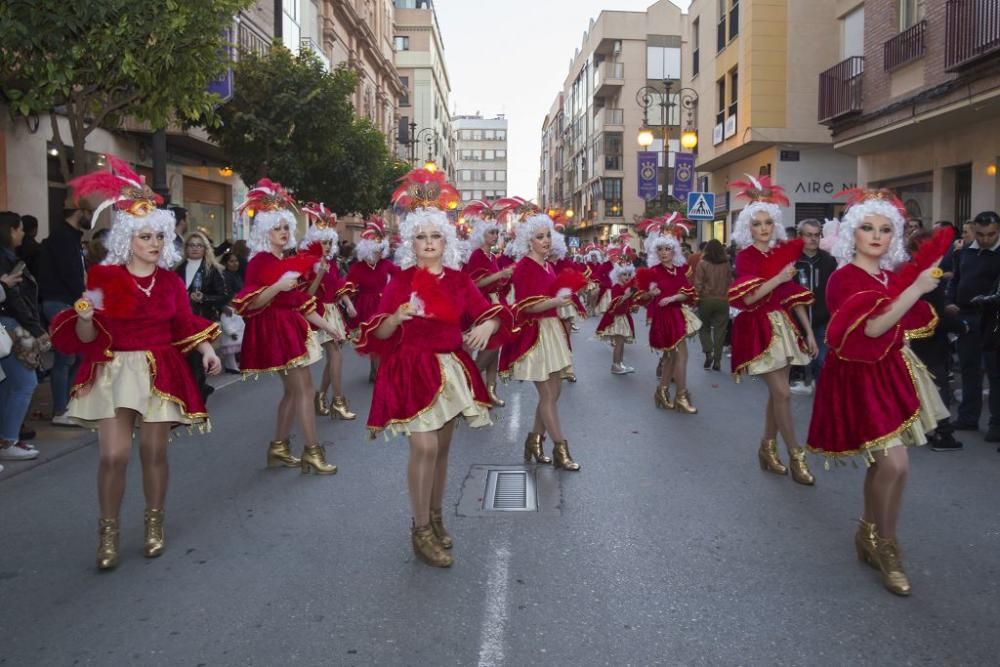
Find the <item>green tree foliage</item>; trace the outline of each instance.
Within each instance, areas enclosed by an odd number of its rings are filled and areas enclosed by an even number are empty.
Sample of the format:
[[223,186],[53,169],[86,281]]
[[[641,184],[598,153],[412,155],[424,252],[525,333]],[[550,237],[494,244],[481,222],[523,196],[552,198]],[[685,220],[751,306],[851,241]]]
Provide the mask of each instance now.
[[[213,109],[220,99],[207,91],[207,85],[223,71],[225,63],[221,55],[226,45],[224,32],[238,12],[250,4],[250,0],[157,0],[149,3],[132,0],[3,0],[0,6],[0,89],[14,113],[26,116],[58,110],[69,120],[74,163],[71,171],[65,150],[60,150],[62,173],[67,180],[86,168],[85,143],[89,134],[99,127],[115,128],[126,116],[149,122],[153,128],[164,128],[172,121],[213,120]],[[51,118],[55,145],[65,148],[54,114]]]
[[287,48],[276,44],[265,56],[243,53],[235,70],[234,97],[217,111],[223,123],[208,131],[230,158],[233,167],[249,186],[264,175],[287,186],[301,201],[321,201],[338,214],[360,213],[365,214],[386,208],[392,184],[402,173],[386,147],[385,137],[368,120],[356,117],[350,99],[358,84],[357,74],[344,65],[328,73],[315,56],[307,51],[294,56]]

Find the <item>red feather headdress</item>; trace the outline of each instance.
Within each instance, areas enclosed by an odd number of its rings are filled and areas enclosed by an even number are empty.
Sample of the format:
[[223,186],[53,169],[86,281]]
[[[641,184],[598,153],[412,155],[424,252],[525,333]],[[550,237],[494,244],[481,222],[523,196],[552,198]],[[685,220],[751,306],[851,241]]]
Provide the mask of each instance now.
[[746,199],[751,202],[758,202],[774,204],[781,206],[788,206],[790,202],[785,193],[784,188],[772,182],[769,176],[754,177],[747,174],[747,180],[730,182],[730,187],[738,190],[736,194],[737,197]]
[[302,210],[307,216],[312,225],[319,229],[335,228],[337,224],[337,215],[325,207],[326,204],[311,202],[302,207]]
[[434,208],[444,211],[456,210],[460,197],[457,190],[446,181],[445,174],[437,170],[432,171],[422,168],[418,168],[411,171],[399,180],[401,184],[392,195],[392,202],[399,209],[413,211],[419,208]]
[[517,222],[522,222],[531,216],[539,212],[539,208],[534,204],[520,197],[499,198],[493,205],[499,209],[501,215],[513,216]]
[[379,241],[385,237],[385,223],[383,219],[375,216],[370,216],[365,222],[364,229],[361,234],[361,238],[365,240],[375,241]]
[[904,220],[908,217],[908,213],[903,203],[895,193],[887,189],[870,189],[858,187],[855,188],[845,189],[835,195],[838,198],[845,198],[845,206],[847,210],[853,206],[861,204],[867,201],[885,201],[889,203],[897,209]]
[[503,210],[503,206],[498,205],[501,200],[497,200],[491,203],[488,199],[474,200],[462,209],[461,216],[467,218],[472,218],[490,221],[491,220],[496,220]]
[[278,183],[262,177],[248,193],[246,199],[237,209],[239,213],[246,213],[252,217],[259,213],[286,209],[296,211],[295,201],[291,194]]
[[126,162],[112,155],[106,155],[109,171],[98,171],[70,180],[68,184],[73,189],[76,201],[96,194],[103,200],[95,209],[93,215],[94,219],[106,208],[113,205],[116,210],[123,211],[135,217],[145,217],[163,203],[163,198],[151,190],[142,177],[136,174]]

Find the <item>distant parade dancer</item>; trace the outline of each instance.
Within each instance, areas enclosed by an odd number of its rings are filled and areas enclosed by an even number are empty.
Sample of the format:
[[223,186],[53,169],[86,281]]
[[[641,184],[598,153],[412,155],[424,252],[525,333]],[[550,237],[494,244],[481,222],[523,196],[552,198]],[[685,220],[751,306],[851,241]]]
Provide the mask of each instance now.
[[[337,216],[321,203],[310,203],[302,208],[310,223],[299,250],[309,253],[316,244],[320,249],[312,254],[319,256],[318,269],[307,291],[309,295],[317,298],[317,310],[328,324],[338,332],[336,338],[323,329],[314,328],[326,357],[320,388],[315,394],[314,407],[317,415],[353,421],[357,416],[350,409],[343,391],[342,380],[343,357],[341,348],[347,336],[346,322],[341,311],[342,306],[350,318],[357,315],[350,297],[353,288],[340,277],[336,259],[338,251]],[[332,384],[333,390],[332,401],[326,400]]]
[[[792,478],[800,484],[812,485],[815,481],[806,463],[804,450],[797,439],[791,413],[789,374],[791,365],[804,365],[819,352],[804,308],[813,302],[813,294],[793,281],[796,274],[794,263],[799,257],[801,244],[777,244],[785,239],[785,230],[781,223],[781,207],[789,203],[781,187],[771,183],[768,177],[749,177],[745,182],[734,181],[730,186],[741,189],[736,196],[746,198],[750,202],[742,209],[734,226],[732,240],[742,249],[737,255],[735,263],[735,279],[729,291],[729,303],[740,311],[732,323],[732,372],[738,379],[741,374],[760,375],[768,387],[769,397],[764,416],[764,435],[758,451],[760,469],[780,475],[788,475],[788,468],[779,460],[776,437],[781,433],[789,453]],[[807,335],[804,342],[788,315],[793,311]]]
[[[518,261],[512,277],[515,293],[515,315],[518,332],[512,341],[502,347],[500,362],[500,375],[516,380],[533,382],[539,397],[532,430],[528,435],[524,449],[525,462],[551,463],[564,470],[577,471],[581,467],[571,457],[558,412],[558,402],[561,392],[561,373],[572,366],[569,336],[558,318],[558,308],[571,302],[570,291],[559,293],[555,268],[547,261],[552,249],[553,224],[551,219],[528,202],[512,199],[508,210],[519,222],[513,244],[513,252]],[[544,455],[543,442],[546,434],[553,438],[553,458]]]
[[855,540],[858,559],[879,570],[885,588],[898,595],[910,595],[911,585],[904,569],[896,532],[908,470],[908,446],[926,444],[927,436],[948,413],[926,368],[905,342],[932,335],[939,319],[931,305],[919,298],[937,286],[943,272],[936,267],[952,242],[951,228],[941,229],[916,252],[913,261],[894,273],[907,257],[904,247],[905,208],[891,191],[852,190],[843,222],[827,225],[835,240],[832,252],[842,266],[831,275],[825,292],[831,315],[827,331],[829,353],[819,378],[808,438],[809,450],[836,461],[849,457],[860,457],[868,467],[863,489],[863,510]]
[[634,286],[635,268],[630,264],[616,264],[609,275],[612,284],[610,305],[597,325],[596,336],[612,346],[612,357],[611,374],[621,375],[635,372],[635,368],[624,364],[624,346],[633,344],[635,339],[635,330],[632,312],[637,306],[636,299],[638,295]]
[[[676,212],[666,217],[645,221],[642,226],[647,235],[645,247],[649,269],[642,271],[648,278],[640,280],[640,289],[648,292],[649,347],[661,355],[659,383],[654,395],[655,407],[693,415],[698,411],[692,403],[687,386],[687,369],[688,353],[686,339],[696,334],[702,324],[692,310],[697,301],[697,296],[686,274],[686,263],[679,240],[689,230]],[[675,384],[677,389],[674,398],[670,396],[670,383]],[[641,284],[648,281],[648,287]]]
[[361,325],[356,349],[363,354],[377,353],[383,358],[377,373],[368,424],[372,436],[380,432],[407,435],[411,446],[407,477],[413,519],[411,542],[415,555],[430,566],[450,567],[453,539],[443,524],[443,501],[451,439],[459,415],[474,429],[490,425],[490,397],[473,361],[465,349],[479,350],[499,344],[513,322],[507,307],[489,302],[466,274],[460,272],[459,250],[454,226],[448,219],[449,206],[458,200],[458,193],[444,181],[444,174],[418,169],[410,172],[392,198],[397,207],[406,211],[400,226],[401,242],[397,255],[401,270],[388,285],[373,317]]
[[112,227],[105,244],[108,254],[103,263],[88,270],[86,294],[71,308],[58,313],[51,324],[53,345],[65,354],[82,356],[66,414],[78,424],[97,429],[99,438],[98,497],[100,508],[97,567],[102,570],[115,569],[119,560],[119,519],[134,431],[138,427],[145,502],[144,523],[144,553],[147,558],[159,557],[165,550],[164,510],[169,476],[167,453],[170,428],[177,425],[204,425],[208,413],[185,355],[197,349],[206,373],[216,376],[222,366],[210,343],[221,333],[217,324],[193,315],[184,282],[172,269],[181,259],[172,242],[175,225],[174,213],[156,207],[163,202],[125,162],[108,155],[111,170],[92,173],[68,182],[78,200],[96,195],[105,200],[94,211],[95,220],[103,208],[112,207]]
[[[385,222],[380,218],[371,216],[366,222],[355,251],[358,261],[352,264],[346,276],[347,283],[355,290],[354,305],[357,315],[349,321],[349,329],[355,333],[360,326],[374,315],[386,286],[398,269],[389,259],[391,246],[386,238]],[[378,356],[372,354],[370,363],[369,382],[374,382],[375,374],[378,364]]]
[[[313,402],[314,384],[308,367],[322,359],[320,344],[310,325],[324,331],[335,340],[341,340],[341,332],[317,313],[316,298],[306,293],[307,281],[317,258],[310,254],[283,260],[284,252],[296,248],[294,232],[296,224],[293,199],[279,184],[262,178],[250,192],[238,211],[253,216],[248,244],[251,251],[244,288],[233,300],[233,306],[246,322],[241,357],[241,371],[245,376],[276,372],[283,385],[283,395],[278,405],[274,440],[270,442],[267,454],[267,467],[299,467],[303,473],[336,474],[337,468],[326,461],[324,448],[318,440]],[[297,418],[306,442],[301,458],[293,456],[289,447],[292,424]]]
[[[582,274],[568,256],[569,252],[564,233],[566,216],[563,210],[551,209],[549,213],[553,220],[552,247],[548,261],[559,274],[565,271]],[[568,336],[571,336],[573,331],[579,330],[575,323],[576,318],[585,314],[585,310],[576,290],[569,293],[570,303],[559,307],[557,312],[560,321],[566,330]],[[568,368],[563,370],[561,374],[562,379],[574,383],[578,380],[572,363]],[[579,284],[586,287],[586,279],[582,279]]]

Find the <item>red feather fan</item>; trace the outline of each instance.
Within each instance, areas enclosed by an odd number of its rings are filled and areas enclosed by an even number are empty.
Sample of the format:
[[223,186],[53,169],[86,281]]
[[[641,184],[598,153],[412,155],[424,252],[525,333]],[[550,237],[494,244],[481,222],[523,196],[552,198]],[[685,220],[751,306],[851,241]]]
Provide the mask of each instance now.
[[[322,250],[318,243],[311,244],[306,250],[295,255],[281,260],[267,271],[263,277],[266,284],[273,284],[277,282],[287,273],[296,273],[300,275],[301,279],[306,280],[315,275],[315,266],[322,258]],[[313,246],[317,246],[318,250],[314,249]]]
[[87,287],[89,291],[101,291],[101,311],[114,319],[126,319],[133,316],[139,303],[138,299],[139,293],[135,281],[123,266],[116,265],[94,265],[87,271]]
[[799,238],[783,242],[778,244],[771,249],[764,261],[762,265],[762,272],[761,277],[767,280],[779,274],[787,266],[794,263],[800,258],[804,244],[804,240]]
[[636,288],[644,292],[649,292],[652,284],[655,281],[655,273],[653,269],[644,267],[638,269],[634,281]]
[[424,269],[418,268],[415,272],[411,285],[413,291],[423,304],[424,310],[424,317],[441,321],[450,324],[458,324],[461,318],[461,313],[456,307],[452,298],[443,285],[439,277]]
[[893,294],[897,295],[914,283],[921,273],[929,268],[933,267],[935,263],[942,259],[949,249],[953,241],[954,231],[951,227],[944,226],[936,229],[931,237],[921,244],[913,255],[911,261],[902,266],[896,273],[900,280],[893,284]]
[[562,289],[568,289],[571,294],[575,294],[587,286],[588,282],[585,276],[580,272],[570,269],[563,269],[556,277],[550,291],[551,296],[556,296]]

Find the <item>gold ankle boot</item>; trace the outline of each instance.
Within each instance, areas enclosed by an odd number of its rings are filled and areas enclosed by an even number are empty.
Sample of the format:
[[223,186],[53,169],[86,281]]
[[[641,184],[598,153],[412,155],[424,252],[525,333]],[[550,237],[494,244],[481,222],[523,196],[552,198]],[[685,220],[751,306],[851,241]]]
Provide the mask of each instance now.
[[769,440],[762,440],[758,453],[758,457],[761,470],[771,472],[780,475],[787,475],[787,469],[778,457],[777,444],[776,440],[773,439]]
[[675,400],[675,407],[677,411],[686,414],[696,414],[698,411],[696,407],[691,403],[689,394],[687,390],[681,390],[677,392]]
[[433,510],[430,511],[430,525],[435,536],[441,546],[445,549],[451,549],[453,546],[453,540],[443,524],[443,513],[441,509]]
[[300,462],[302,474],[306,474],[313,473],[321,475],[329,475],[336,474],[338,466],[327,463],[325,456],[325,451],[322,445],[316,444],[314,445],[307,445],[304,449]]
[[320,416],[326,416],[330,415],[330,409],[327,403],[326,396],[323,392],[316,392],[314,398],[314,403],[315,413]]
[[878,556],[877,534],[875,524],[867,522],[863,518],[858,520],[859,526],[854,539],[857,555],[859,560],[868,564],[875,569],[879,569]]
[[801,447],[793,449],[790,453],[790,459],[789,466],[792,478],[795,482],[804,485],[815,485],[815,479],[808,467],[805,457],[805,450]]
[[439,543],[435,536],[431,525],[418,527],[414,525],[411,529],[411,541],[414,554],[422,561],[428,565],[441,568],[450,567],[454,561],[453,557],[446,552]]
[[144,553],[147,558],[154,558],[160,556],[163,552],[165,548],[164,513],[163,509],[151,509],[145,511],[144,516],[145,537],[144,540]]
[[330,407],[330,414],[333,419],[339,418],[343,420],[353,420],[357,417],[356,413],[350,411],[345,396],[334,396],[333,401]]
[[877,537],[877,552],[879,568],[881,572],[883,584],[887,590],[897,595],[908,596],[911,592],[911,586],[902,563],[902,556],[896,538],[888,539]]
[[568,447],[568,441],[564,440],[562,441],[554,442],[553,452],[554,466],[557,469],[561,468],[570,471],[580,471],[580,465],[572,460]]
[[489,398],[495,407],[505,407],[506,404],[505,401],[501,400],[496,393],[496,383],[494,382],[487,385]]
[[99,521],[99,544],[97,552],[97,567],[101,570],[108,570],[113,569],[118,565],[119,547],[119,518],[101,518]]
[[271,441],[269,447],[267,455],[267,467],[278,467],[282,466],[289,467],[299,467],[301,460],[291,454],[289,444],[289,440],[278,440]]
[[656,407],[667,410],[671,410],[675,409],[675,404],[669,394],[669,386],[658,385],[654,395],[654,403]]
[[544,454],[543,445],[543,437],[541,434],[530,432],[525,442],[524,449],[524,459],[525,463],[531,463],[533,459],[536,463],[546,464],[552,463],[552,459]]

